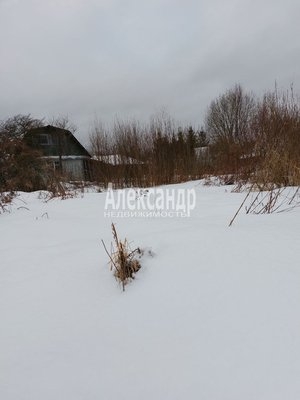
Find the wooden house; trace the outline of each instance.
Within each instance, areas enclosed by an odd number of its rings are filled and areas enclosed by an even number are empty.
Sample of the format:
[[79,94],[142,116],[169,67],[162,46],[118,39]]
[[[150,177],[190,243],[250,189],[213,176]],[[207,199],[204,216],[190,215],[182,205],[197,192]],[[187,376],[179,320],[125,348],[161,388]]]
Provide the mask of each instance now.
[[90,165],[91,155],[69,130],[63,129],[49,125],[32,129],[27,132],[24,137],[26,144],[32,148],[40,151],[42,155],[53,167],[56,171],[65,175],[71,180],[90,180]]

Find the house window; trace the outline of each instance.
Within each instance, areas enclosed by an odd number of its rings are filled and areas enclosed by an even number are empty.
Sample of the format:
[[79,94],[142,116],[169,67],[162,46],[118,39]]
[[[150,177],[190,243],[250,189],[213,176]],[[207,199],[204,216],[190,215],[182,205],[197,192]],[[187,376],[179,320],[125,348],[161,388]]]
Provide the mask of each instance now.
[[48,134],[40,134],[39,137],[39,144],[43,146],[48,145],[50,145],[51,144],[50,137]]

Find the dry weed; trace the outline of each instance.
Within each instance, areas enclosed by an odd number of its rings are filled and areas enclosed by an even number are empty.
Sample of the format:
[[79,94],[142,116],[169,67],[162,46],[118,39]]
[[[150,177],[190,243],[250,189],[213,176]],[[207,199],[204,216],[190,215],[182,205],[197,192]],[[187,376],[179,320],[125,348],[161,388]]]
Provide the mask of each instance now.
[[135,275],[141,267],[140,261],[137,259],[137,255],[141,256],[142,252],[138,247],[132,251],[127,240],[120,240],[117,234],[117,232],[114,224],[112,222],[112,232],[114,243],[112,246],[110,254],[107,249],[103,240],[102,239],[102,243],[107,254],[109,256],[111,267],[118,282],[122,285],[123,291],[125,290],[125,286],[130,280],[134,279]]

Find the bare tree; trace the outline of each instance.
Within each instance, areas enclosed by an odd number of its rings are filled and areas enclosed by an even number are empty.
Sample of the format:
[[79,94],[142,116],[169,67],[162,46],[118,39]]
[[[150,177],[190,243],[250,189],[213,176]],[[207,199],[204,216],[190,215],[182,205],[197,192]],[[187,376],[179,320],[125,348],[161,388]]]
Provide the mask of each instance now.
[[207,132],[212,141],[215,142],[219,140],[240,143],[251,140],[251,124],[254,113],[256,109],[256,102],[254,96],[245,92],[239,84],[230,89],[216,99],[212,101],[208,109],[205,122]]
[[59,128],[69,130],[73,135],[77,130],[77,126],[72,122],[70,120],[68,116],[69,115],[61,115],[59,116],[50,118],[50,119],[48,122],[49,124]]
[[[252,94],[245,93],[239,84],[230,89],[216,99],[212,101],[208,109],[205,121],[205,127],[211,143],[211,153],[218,173],[240,173],[245,164],[244,159],[253,152],[255,140],[252,130],[252,124],[257,106],[257,102],[255,98]],[[248,172],[251,170],[247,168]]]
[[39,127],[43,125],[43,120],[32,118],[30,114],[25,115],[19,114],[12,117],[10,117],[4,120],[0,121],[0,141],[13,140],[11,139],[21,140],[24,136],[26,132],[30,129]]

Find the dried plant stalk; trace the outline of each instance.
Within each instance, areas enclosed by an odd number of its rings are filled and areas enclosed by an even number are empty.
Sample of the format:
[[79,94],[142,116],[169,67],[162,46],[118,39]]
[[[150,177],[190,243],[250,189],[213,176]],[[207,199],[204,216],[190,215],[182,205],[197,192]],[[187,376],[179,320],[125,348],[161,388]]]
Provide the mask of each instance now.
[[118,282],[122,285],[123,291],[125,290],[125,286],[130,280],[134,279],[136,272],[138,272],[141,267],[139,260],[137,259],[137,255],[141,255],[142,253],[139,247],[132,251],[126,238],[123,242],[119,238],[114,224],[112,222],[112,232],[114,244],[113,243],[112,248],[110,254],[107,249],[103,240],[102,239],[102,243],[107,254],[110,260],[111,267]]

